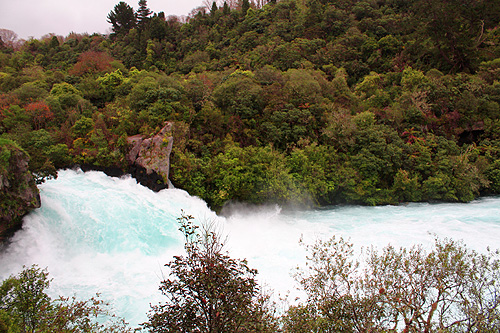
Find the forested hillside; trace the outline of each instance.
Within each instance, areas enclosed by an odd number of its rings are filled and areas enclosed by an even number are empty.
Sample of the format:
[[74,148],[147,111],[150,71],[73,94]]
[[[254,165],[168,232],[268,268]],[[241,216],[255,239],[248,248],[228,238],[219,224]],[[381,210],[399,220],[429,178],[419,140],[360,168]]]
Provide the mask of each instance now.
[[30,168],[39,181],[56,174],[56,169],[76,164],[127,169],[128,137],[139,134],[150,136],[158,132],[167,120],[172,122],[173,148],[170,177],[174,185],[206,200],[216,210],[229,200],[302,205],[353,203],[374,205],[416,201],[470,201],[479,195],[500,194],[500,1],[496,0],[365,0],[304,0],[216,2],[209,8],[195,10],[186,20],[149,10],[145,0],[141,0],[136,10],[122,1],[111,9],[107,19],[114,32],[110,36],[73,34],[17,43],[9,40],[0,43],[0,138],[15,141],[31,156]]

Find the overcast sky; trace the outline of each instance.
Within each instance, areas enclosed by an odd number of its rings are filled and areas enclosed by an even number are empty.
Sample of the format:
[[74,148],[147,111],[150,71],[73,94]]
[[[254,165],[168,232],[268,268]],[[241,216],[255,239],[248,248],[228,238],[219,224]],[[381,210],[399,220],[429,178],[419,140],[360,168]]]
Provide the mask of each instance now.
[[[27,39],[31,37],[38,38],[49,33],[66,36],[71,32],[82,33],[108,33],[111,26],[107,21],[107,15],[120,0],[4,0],[0,0],[0,28],[12,30],[18,34],[20,38]],[[193,9],[202,5],[203,0],[148,0],[147,3],[149,8],[156,13],[163,11],[167,15],[188,15]],[[138,6],[138,0],[123,0],[136,10]]]

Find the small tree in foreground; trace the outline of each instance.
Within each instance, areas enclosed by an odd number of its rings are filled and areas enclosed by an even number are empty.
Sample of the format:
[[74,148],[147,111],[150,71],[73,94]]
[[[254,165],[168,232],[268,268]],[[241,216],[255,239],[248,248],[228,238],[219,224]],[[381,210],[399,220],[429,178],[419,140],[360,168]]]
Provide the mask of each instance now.
[[257,271],[248,267],[247,262],[242,260],[233,259],[223,252],[223,244],[218,235],[213,229],[213,225],[205,225],[201,229],[193,223],[193,217],[183,213],[179,220],[180,230],[185,238],[186,256],[175,256],[173,260],[166,265],[170,270],[170,278],[162,281],[159,289],[169,299],[165,303],[153,306],[149,316],[149,321],[143,325],[151,332],[269,332],[275,331],[274,318],[266,308],[266,298],[259,295],[259,289],[255,278]]
[[434,248],[429,253],[419,246],[408,249],[402,248],[398,250],[391,246],[385,247],[381,253],[372,248],[366,252],[366,261],[361,263],[354,256],[351,243],[333,238],[325,242],[321,241],[307,247],[309,254],[306,269],[299,271],[296,277],[308,295],[307,303],[290,308],[283,321],[285,332],[500,332],[500,252],[491,250],[481,254],[467,248],[459,242],[448,240],[436,240]]
[[16,276],[11,276],[0,284],[0,332],[24,333],[47,332],[54,332],[67,333],[71,332],[92,333],[102,332],[113,333],[132,332],[123,320],[116,318],[108,312],[106,308],[107,304],[96,297],[85,301],[79,301],[74,298],[59,297],[55,301],[45,293],[50,284],[47,271],[40,269],[35,265],[25,269]]

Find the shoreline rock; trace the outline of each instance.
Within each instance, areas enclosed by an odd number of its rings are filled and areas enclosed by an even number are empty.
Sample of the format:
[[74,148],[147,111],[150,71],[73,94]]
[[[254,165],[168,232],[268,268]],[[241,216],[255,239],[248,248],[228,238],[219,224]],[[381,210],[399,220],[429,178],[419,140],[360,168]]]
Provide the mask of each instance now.
[[18,230],[22,228],[22,218],[31,211],[41,206],[41,202],[39,192],[32,175],[28,168],[29,158],[28,154],[11,141],[3,140],[0,144],[0,156],[3,157],[0,166],[0,243],[4,242]]
[[163,128],[156,134],[151,137],[147,137],[142,135],[136,135],[132,136],[127,139],[130,147],[128,154],[126,155],[128,166],[126,170],[119,167],[104,167],[93,165],[74,165],[73,168],[77,167],[84,171],[102,171],[107,175],[113,177],[120,177],[124,175],[129,174],[141,184],[156,192],[164,189],[169,188],[170,155],[173,147],[173,138],[170,133],[173,125],[171,122],[167,122]]
[[172,126],[172,122],[167,122],[163,128],[156,134],[149,138],[141,135],[137,135],[127,138],[130,148],[129,152],[127,155],[127,159],[131,173],[140,183],[150,188],[160,188],[158,189],[168,188],[169,181],[170,157],[173,145],[173,137],[171,134]]

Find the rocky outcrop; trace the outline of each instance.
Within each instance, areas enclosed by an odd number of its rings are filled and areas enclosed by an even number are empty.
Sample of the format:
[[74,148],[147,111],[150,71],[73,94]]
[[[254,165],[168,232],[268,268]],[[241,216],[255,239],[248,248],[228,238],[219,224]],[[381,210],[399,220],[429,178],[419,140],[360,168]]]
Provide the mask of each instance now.
[[458,144],[461,145],[467,144],[468,145],[476,143],[479,143],[481,136],[484,134],[485,130],[485,125],[483,121],[478,121],[464,129],[463,128],[461,132],[457,133],[459,135],[458,140]]
[[140,135],[132,136],[128,138],[130,149],[127,158],[130,165],[130,173],[143,185],[157,191],[168,187],[169,181],[170,157],[173,144],[173,138],[171,135],[172,123],[168,122],[158,133],[151,137],[147,137]]
[[15,231],[21,228],[22,224],[22,218],[33,209],[40,207],[40,199],[39,192],[32,175],[28,168],[29,156],[21,149],[11,141],[1,139],[0,144],[0,241],[3,241]]

